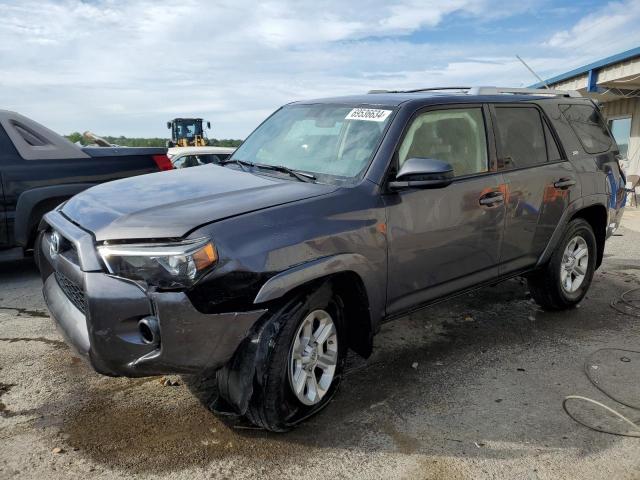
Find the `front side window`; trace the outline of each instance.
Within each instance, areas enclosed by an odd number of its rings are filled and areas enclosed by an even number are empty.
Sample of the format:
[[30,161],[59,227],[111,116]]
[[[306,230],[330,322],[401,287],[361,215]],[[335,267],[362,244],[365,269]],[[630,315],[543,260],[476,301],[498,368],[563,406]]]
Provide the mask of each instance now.
[[470,108],[468,109],[451,109],[427,112],[420,115],[413,121],[403,141],[398,153],[400,168],[408,158],[430,158],[448,162],[453,168],[455,177],[480,173],[488,171],[488,161],[486,135],[483,113],[481,108]]
[[547,163],[547,148],[542,120],[539,111],[532,107],[496,107],[495,111],[496,121],[496,140],[498,151],[498,166],[505,169],[514,168],[522,168]]
[[587,153],[594,154],[605,152],[611,147],[611,139],[604,122],[598,111],[592,105],[561,105],[559,108],[578,137],[584,149]]
[[620,153],[624,158],[628,158],[628,153],[631,129],[631,117],[626,117],[609,120],[609,126],[610,130],[619,148]]
[[347,182],[359,176],[368,166],[382,138],[392,115],[393,109],[374,106],[351,106],[328,104],[314,104],[312,105],[290,105],[279,110],[258,127],[234,153],[231,159],[267,165],[281,166],[315,175],[322,182]]

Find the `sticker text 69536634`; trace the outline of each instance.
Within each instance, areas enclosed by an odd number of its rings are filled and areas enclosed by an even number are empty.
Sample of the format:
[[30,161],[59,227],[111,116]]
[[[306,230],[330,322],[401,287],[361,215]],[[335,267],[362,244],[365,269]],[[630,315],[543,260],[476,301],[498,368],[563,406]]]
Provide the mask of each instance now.
[[378,109],[366,108],[353,108],[345,118],[345,120],[360,120],[369,121],[382,122],[391,114],[391,110]]

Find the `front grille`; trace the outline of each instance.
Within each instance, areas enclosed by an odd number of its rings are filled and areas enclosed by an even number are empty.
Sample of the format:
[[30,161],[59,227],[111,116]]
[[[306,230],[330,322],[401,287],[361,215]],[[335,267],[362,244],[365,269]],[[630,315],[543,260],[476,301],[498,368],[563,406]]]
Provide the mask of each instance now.
[[67,297],[73,304],[77,308],[84,314],[86,315],[86,301],[83,289],[77,284],[59,272],[55,272],[55,277],[60,287]]

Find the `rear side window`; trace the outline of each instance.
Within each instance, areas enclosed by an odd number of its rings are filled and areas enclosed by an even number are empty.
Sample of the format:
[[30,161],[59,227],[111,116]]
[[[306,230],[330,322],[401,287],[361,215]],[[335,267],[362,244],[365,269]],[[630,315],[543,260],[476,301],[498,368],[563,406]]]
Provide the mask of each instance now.
[[547,163],[547,148],[542,120],[539,111],[532,107],[496,107],[496,136],[498,151],[498,166],[503,169],[516,168],[521,168]]
[[612,143],[605,124],[600,114],[593,106],[587,105],[560,105],[560,109],[566,119],[578,137],[584,149],[587,153],[594,154],[605,152],[609,149]]

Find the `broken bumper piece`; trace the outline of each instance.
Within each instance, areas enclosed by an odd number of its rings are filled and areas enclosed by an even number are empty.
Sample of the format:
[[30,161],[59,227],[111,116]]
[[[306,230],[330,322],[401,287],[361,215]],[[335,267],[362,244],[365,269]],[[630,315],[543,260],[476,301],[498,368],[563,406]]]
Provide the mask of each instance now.
[[[216,370],[229,361],[256,321],[264,314],[265,310],[208,314],[198,312],[184,292],[148,292],[133,281],[114,277],[99,271],[85,271],[80,264],[84,254],[79,254],[78,248],[86,248],[87,242],[78,241],[73,235],[65,234],[65,218],[55,218],[57,232],[69,241],[69,249],[58,252],[51,248],[51,232],[44,231],[41,242],[40,268],[44,283],[43,293],[51,315],[65,340],[90,362],[95,370],[105,375],[134,377],[178,373],[196,373]],[[151,338],[140,322],[156,328],[155,336]]]

